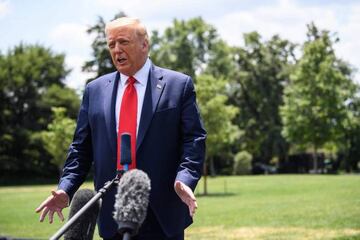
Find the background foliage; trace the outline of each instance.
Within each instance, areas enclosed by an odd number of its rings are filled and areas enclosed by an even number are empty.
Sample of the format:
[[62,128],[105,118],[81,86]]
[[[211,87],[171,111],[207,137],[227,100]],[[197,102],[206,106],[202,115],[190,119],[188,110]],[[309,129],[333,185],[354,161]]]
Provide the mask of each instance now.
[[[276,35],[265,41],[258,32],[251,32],[243,35],[244,45],[229,46],[220,36],[214,27],[199,17],[187,20],[176,19],[163,32],[153,31],[151,35],[151,46],[150,57],[154,64],[189,74],[194,80],[197,90],[199,107],[208,133],[206,170],[213,175],[240,173],[239,168],[250,161],[251,171],[255,173],[288,172],[307,172],[315,168],[323,172],[336,172],[343,170],[350,172],[359,171],[360,149],[360,97],[359,87],[352,79],[354,70],[350,65],[338,57],[333,47],[339,40],[336,34],[318,28],[312,23],[308,24],[307,41],[298,45]],[[58,116],[52,114],[51,107],[62,107],[66,109],[61,118],[69,119],[69,124],[56,123],[68,137],[73,130],[70,120],[75,122],[81,98],[71,89],[64,85],[64,81],[70,70],[64,66],[64,54],[57,54],[45,46],[21,43],[4,53],[0,53],[0,181],[15,175],[44,177],[57,176],[57,170],[65,158],[67,141],[60,141],[52,147],[43,141],[44,135],[43,131],[55,131],[54,124]],[[93,26],[89,26],[88,33],[93,37],[92,57],[84,63],[83,70],[94,73],[94,78],[114,70],[107,48],[104,29],[105,21],[100,16]],[[121,12],[114,17],[126,15]],[[60,150],[55,155],[53,149]]]

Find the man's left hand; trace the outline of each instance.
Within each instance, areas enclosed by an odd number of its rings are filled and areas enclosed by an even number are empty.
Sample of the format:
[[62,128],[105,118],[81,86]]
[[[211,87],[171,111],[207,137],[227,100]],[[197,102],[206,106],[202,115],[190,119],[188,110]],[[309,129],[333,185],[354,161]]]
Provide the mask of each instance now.
[[180,181],[176,181],[174,185],[174,187],[175,191],[182,201],[188,206],[190,215],[192,218],[198,206],[197,205],[196,199],[193,192],[190,187],[189,187],[182,182]]

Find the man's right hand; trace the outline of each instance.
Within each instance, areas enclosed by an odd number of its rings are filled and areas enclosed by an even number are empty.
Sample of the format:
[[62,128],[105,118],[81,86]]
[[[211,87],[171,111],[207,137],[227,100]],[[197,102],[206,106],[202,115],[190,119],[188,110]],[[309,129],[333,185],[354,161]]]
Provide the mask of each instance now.
[[53,216],[55,212],[56,212],[59,217],[62,221],[64,221],[64,217],[61,210],[69,205],[69,197],[65,191],[61,190],[56,190],[58,191],[51,191],[52,195],[50,196],[43,202],[40,205],[36,210],[38,214],[41,210],[40,221],[41,222],[43,222],[47,214],[49,215],[49,223],[51,224],[53,221]]

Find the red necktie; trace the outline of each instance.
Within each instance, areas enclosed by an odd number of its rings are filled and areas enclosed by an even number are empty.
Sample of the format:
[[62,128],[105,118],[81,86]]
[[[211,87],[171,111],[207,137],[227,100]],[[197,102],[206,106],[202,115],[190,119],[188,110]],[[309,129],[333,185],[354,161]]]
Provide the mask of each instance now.
[[131,156],[132,162],[129,166],[129,170],[136,168],[136,142],[137,120],[137,93],[134,84],[136,81],[135,77],[130,76],[127,81],[128,85],[127,85],[122,98],[121,106],[120,111],[118,131],[117,142],[117,170],[123,170],[123,166],[120,163],[121,136],[124,132],[130,134],[131,138]]

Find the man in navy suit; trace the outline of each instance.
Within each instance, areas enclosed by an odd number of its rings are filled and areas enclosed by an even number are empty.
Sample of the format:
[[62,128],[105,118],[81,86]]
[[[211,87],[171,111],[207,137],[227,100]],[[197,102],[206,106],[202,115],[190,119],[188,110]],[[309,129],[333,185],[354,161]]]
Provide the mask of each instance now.
[[[117,140],[125,121],[134,128],[136,143],[132,145],[133,149],[132,155],[136,160],[135,167],[146,172],[151,180],[151,188],[149,206],[147,216],[135,239],[184,239],[184,229],[192,223],[192,217],[197,207],[196,199],[193,192],[200,177],[205,155],[205,145],[206,133],[204,129],[196,102],[195,92],[192,79],[184,74],[155,66],[148,57],[149,47],[148,35],[145,28],[138,19],[124,17],[117,19],[107,24],[105,28],[109,50],[117,71],[103,76],[87,84],[84,94],[77,122],[77,126],[58,187],[35,211],[41,212],[40,222],[48,215],[51,224],[55,211],[63,221],[62,209],[67,207],[73,195],[83,182],[92,164],[94,165],[94,179],[95,189],[99,190],[105,183],[116,176],[119,163],[118,150],[119,144]],[[117,226],[111,215],[114,210],[114,197],[116,189],[113,189],[104,196],[98,222],[100,236],[105,239],[122,239],[117,233]],[[132,95],[132,101],[137,102],[132,109],[123,111],[126,95]],[[129,116],[134,109],[135,115]]]

